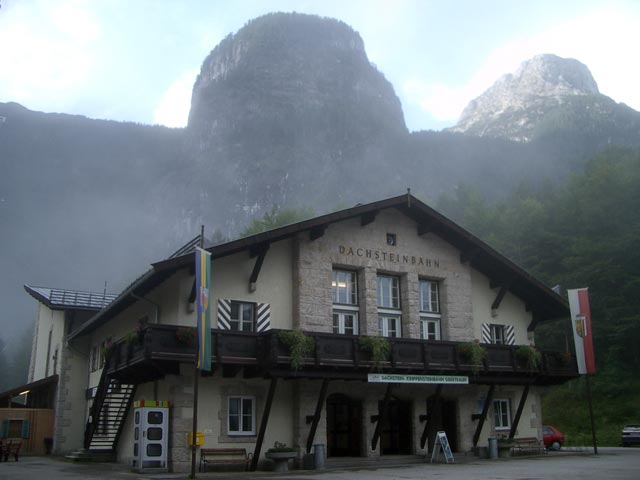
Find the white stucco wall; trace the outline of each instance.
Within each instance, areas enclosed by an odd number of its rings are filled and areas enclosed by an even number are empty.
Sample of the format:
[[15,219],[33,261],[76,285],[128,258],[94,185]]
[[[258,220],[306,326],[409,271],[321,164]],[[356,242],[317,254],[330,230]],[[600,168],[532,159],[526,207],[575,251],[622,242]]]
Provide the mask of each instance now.
[[472,299],[474,335],[474,339],[482,339],[481,327],[483,323],[506,325],[514,325],[515,345],[528,345],[533,343],[533,335],[528,334],[527,329],[532,320],[532,313],[526,311],[525,302],[508,291],[497,309],[492,315],[491,306],[499,292],[499,288],[490,289],[490,279],[476,270],[472,270]]
[[[33,381],[39,380],[55,373],[59,373],[60,363],[60,354],[63,345],[64,327],[64,311],[52,310],[42,303],[38,303],[38,310],[36,344],[33,369]],[[53,357],[58,350],[57,372],[54,372],[54,365],[56,362]],[[49,367],[47,372],[47,354],[48,352]],[[51,341],[49,349],[49,335],[51,331]]]

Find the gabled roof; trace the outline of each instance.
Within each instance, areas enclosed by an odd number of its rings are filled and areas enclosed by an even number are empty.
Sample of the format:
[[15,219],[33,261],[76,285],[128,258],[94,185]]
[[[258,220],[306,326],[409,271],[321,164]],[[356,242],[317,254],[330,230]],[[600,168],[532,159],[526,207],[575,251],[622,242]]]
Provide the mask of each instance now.
[[[534,322],[568,316],[569,312],[567,301],[531,275],[475,236],[412,195],[408,193],[399,196],[346,209],[281,227],[207,248],[214,259],[223,257],[243,251],[259,252],[266,245],[307,232],[312,239],[320,237],[329,224],[360,217],[363,225],[372,220],[380,210],[395,209],[417,222],[416,236],[432,233],[447,241],[461,252],[460,262],[467,262],[474,268],[489,277],[496,286],[507,286],[509,291],[523,300],[534,315]],[[144,295],[178,270],[193,266],[194,252],[190,252],[151,264],[153,268],[131,285],[118,299],[71,334],[71,338],[87,332],[104,323],[135,301],[135,296]]]
[[34,298],[54,310],[99,310],[110,304],[118,296],[114,294],[69,290],[32,286],[24,284],[24,289]]

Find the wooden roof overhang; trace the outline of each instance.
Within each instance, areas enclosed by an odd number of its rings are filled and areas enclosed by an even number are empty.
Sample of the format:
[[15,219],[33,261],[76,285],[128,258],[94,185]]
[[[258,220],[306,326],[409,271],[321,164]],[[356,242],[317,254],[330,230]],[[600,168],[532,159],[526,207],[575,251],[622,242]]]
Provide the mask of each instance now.
[[[475,269],[487,276],[495,287],[508,287],[508,291],[522,299],[533,314],[532,330],[539,321],[565,317],[569,315],[568,302],[530,274],[474,235],[410,194],[398,196],[327,214],[207,248],[214,260],[244,251],[254,255],[271,244],[307,232],[312,240],[321,237],[330,224],[359,217],[363,226],[373,221],[380,211],[391,208],[397,209],[417,223],[416,235],[434,234],[444,239],[461,252],[460,261],[469,264]],[[70,335],[71,339],[86,333],[101,325],[136,301],[135,295],[143,296],[179,270],[193,267],[195,253],[191,252],[154,263],[151,269],[139,278],[108,306]]]

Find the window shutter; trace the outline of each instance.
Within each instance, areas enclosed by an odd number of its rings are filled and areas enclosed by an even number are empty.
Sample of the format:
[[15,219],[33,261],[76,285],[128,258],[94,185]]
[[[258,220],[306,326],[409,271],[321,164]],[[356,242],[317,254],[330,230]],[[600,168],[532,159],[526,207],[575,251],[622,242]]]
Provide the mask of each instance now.
[[490,344],[491,342],[491,333],[490,324],[488,323],[483,323],[482,326],[482,343]]
[[515,345],[515,329],[513,325],[505,325],[505,344],[510,345]]
[[270,322],[270,303],[257,303],[256,330],[257,332],[261,332],[266,331],[271,329]]
[[217,318],[218,324],[218,328],[225,330],[230,330],[230,318],[231,310],[230,301],[226,299],[219,299],[218,302]]
[[29,438],[30,428],[30,422],[28,419],[24,419],[22,423],[22,432],[21,436],[24,440]]
[[0,434],[0,438],[6,439],[8,437],[9,425],[9,421],[10,420],[6,419],[2,421],[2,426]]

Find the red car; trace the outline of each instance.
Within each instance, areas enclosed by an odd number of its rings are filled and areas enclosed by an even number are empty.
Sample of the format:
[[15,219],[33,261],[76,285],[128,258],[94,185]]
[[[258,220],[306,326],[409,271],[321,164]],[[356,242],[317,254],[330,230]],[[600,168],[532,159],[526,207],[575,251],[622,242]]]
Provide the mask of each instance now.
[[556,450],[560,450],[565,440],[564,435],[555,427],[551,425],[543,425],[543,438],[544,446],[548,449]]

